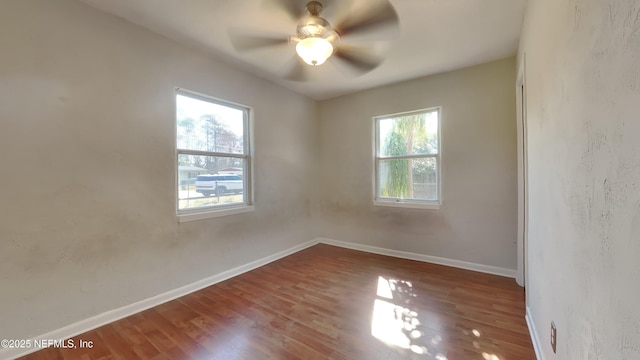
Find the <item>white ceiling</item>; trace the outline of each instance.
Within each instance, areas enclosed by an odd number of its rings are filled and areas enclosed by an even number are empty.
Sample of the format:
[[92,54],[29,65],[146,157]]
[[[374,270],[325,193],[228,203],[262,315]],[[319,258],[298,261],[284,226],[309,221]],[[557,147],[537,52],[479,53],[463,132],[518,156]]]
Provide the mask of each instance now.
[[[526,0],[390,0],[399,17],[399,25],[395,32],[373,32],[364,36],[358,35],[344,40],[354,44],[371,45],[386,56],[384,62],[372,71],[356,77],[329,61],[321,66],[307,69],[311,79],[305,82],[285,80],[283,75],[292,63],[295,53],[295,45],[286,44],[241,53],[234,49],[229,38],[229,30],[264,31],[271,34],[295,35],[297,21],[280,8],[272,4],[278,0],[81,0],[89,5],[127,20],[177,41],[202,50],[241,69],[318,100],[329,98],[373,87],[474,65],[511,56],[516,54]],[[331,5],[348,0],[334,0],[325,6],[322,16],[332,23]],[[378,0],[351,0],[353,10]],[[308,0],[299,0],[302,10]],[[380,36],[389,38],[390,33],[392,38],[380,42]]]

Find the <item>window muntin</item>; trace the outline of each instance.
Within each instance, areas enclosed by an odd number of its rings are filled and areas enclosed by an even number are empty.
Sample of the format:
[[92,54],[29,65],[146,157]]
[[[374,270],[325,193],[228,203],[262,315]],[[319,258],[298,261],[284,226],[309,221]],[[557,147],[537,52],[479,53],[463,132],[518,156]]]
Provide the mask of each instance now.
[[375,202],[379,205],[391,204],[398,206],[409,204],[440,205],[440,108],[429,109],[399,114],[375,117],[375,142],[376,146],[375,161]]
[[[177,206],[178,214],[187,214],[218,211],[251,205],[250,183],[249,108],[214,99],[178,88],[176,92],[176,138],[178,175]],[[202,181],[208,176],[217,180],[211,181]],[[231,174],[237,174],[231,179],[226,179]]]

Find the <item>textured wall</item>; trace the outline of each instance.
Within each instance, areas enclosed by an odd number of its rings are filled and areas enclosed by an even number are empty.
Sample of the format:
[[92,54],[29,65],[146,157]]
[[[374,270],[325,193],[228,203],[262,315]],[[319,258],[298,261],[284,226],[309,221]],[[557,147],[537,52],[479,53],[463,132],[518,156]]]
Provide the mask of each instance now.
[[[529,144],[529,262],[528,304],[545,359],[640,359],[640,284],[640,132],[640,3],[636,0],[537,0],[528,2],[520,54],[526,58],[528,136]],[[550,321],[555,321],[558,329],[558,353],[553,355],[548,341]]]
[[[516,181],[515,58],[511,58],[452,72],[391,85],[321,102],[319,108],[321,159],[318,178],[322,184],[320,197],[314,207],[318,220],[318,232],[321,236],[340,240],[512,269],[516,268],[517,186]],[[373,184],[373,116],[416,110],[437,106],[442,106],[442,179],[443,203],[440,210],[422,210],[372,206]]]
[[[310,225],[311,173],[316,151],[315,102],[231,68],[198,53],[72,0],[16,0],[0,2],[0,165],[2,176],[0,195],[0,338],[27,338],[162,293],[274,253],[314,237]],[[178,86],[255,107],[255,212],[209,220],[178,224],[175,212],[174,87]]]

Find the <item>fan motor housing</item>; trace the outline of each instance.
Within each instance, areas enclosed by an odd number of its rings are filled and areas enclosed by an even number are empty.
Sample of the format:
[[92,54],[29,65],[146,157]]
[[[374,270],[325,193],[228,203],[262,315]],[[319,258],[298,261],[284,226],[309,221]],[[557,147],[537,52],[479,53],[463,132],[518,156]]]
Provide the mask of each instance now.
[[337,32],[331,28],[330,24],[323,18],[314,15],[310,15],[302,19],[299,23],[297,29],[297,35],[299,39],[304,39],[310,37],[317,37],[324,38],[332,42],[333,42],[339,39]]
[[311,37],[323,38],[331,42],[338,41],[339,37],[336,31],[332,29],[332,28],[328,21],[319,16],[324,6],[319,1],[311,1],[307,3],[306,7],[309,14],[300,20],[297,27],[297,36],[300,40]]

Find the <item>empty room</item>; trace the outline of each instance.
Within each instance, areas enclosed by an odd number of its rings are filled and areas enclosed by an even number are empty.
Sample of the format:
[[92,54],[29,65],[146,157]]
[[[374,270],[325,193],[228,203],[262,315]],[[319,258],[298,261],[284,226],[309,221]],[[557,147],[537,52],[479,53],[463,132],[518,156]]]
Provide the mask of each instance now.
[[629,0],[1,0],[0,5],[0,214],[0,359],[237,359],[640,360],[640,1]]

